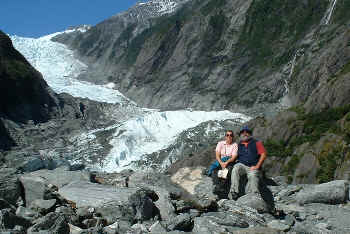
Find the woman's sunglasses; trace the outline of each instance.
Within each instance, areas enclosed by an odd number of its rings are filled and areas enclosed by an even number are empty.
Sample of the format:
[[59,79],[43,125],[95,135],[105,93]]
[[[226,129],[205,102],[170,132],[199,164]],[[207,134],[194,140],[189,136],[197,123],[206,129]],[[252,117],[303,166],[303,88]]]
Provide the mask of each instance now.
[[233,137],[233,134],[226,134],[227,137]]

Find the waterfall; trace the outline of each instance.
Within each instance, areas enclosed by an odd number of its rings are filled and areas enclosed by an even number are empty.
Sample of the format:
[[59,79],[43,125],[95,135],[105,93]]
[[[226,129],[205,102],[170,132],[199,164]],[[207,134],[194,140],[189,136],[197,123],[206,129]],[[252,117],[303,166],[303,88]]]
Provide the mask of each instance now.
[[292,61],[290,72],[288,78],[288,80],[290,80],[293,74],[295,67],[297,57],[299,57],[303,55],[304,53],[304,49],[302,48],[303,49],[298,49],[296,52]]
[[[293,59],[292,62],[289,77],[288,75],[288,79],[292,79],[291,78],[294,71],[295,64],[298,52],[298,50],[295,54]],[[285,81],[287,81],[286,79]]]
[[331,2],[330,6],[327,10],[325,15],[321,22],[323,22],[320,24],[328,25],[330,21],[332,15],[337,2],[337,0],[333,0],[333,2]]
[[297,60],[297,58],[303,55],[304,53],[304,49],[302,48],[303,49],[299,49],[296,51],[292,61],[287,65],[290,66],[290,70],[289,73],[284,80],[284,89],[283,96],[280,100],[280,104],[284,107],[289,107],[291,106],[291,102],[288,96],[289,90],[289,86],[288,82],[291,80],[295,67]]

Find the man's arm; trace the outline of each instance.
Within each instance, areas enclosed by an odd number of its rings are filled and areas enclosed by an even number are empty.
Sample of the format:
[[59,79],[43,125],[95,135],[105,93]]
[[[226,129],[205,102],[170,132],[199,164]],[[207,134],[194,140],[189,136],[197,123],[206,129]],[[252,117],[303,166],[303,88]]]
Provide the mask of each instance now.
[[259,160],[257,164],[257,165],[251,167],[250,169],[252,170],[256,170],[260,169],[263,163],[267,156],[266,153],[262,153],[260,156]]
[[261,141],[257,142],[256,144],[258,152],[258,153],[260,156],[258,163],[254,166],[253,166],[249,169],[253,170],[257,170],[260,169],[263,163],[267,156],[266,150],[265,149]]
[[225,162],[224,163],[224,168],[226,168],[229,163],[233,162],[237,159],[238,155],[236,154],[234,155],[230,158],[230,159]]

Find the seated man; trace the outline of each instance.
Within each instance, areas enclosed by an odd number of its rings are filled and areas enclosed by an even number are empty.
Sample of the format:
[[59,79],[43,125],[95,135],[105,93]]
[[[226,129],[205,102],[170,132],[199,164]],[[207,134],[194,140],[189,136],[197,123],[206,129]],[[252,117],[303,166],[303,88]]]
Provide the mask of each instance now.
[[222,141],[218,142],[216,149],[216,160],[210,167],[208,174],[210,176],[214,170],[220,166],[221,168],[219,169],[223,169],[227,167],[229,163],[233,162],[237,155],[238,146],[237,143],[233,142],[234,136],[233,131],[229,129],[226,133],[225,137],[225,141]]
[[248,181],[246,189],[246,193],[259,193],[259,189],[260,169],[263,163],[266,158],[266,151],[261,141],[258,141],[252,138],[252,132],[246,125],[239,131],[240,141],[238,147],[238,153],[236,157],[232,158],[233,162],[237,157],[237,162],[232,170],[231,179],[231,186],[229,194],[229,199],[237,199],[239,195],[239,185],[240,179],[242,175],[246,174]]

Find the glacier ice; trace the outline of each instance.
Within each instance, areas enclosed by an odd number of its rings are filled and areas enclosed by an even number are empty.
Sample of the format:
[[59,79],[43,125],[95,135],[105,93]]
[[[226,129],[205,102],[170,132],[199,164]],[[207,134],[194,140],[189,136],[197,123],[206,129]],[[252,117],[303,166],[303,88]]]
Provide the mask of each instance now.
[[[110,103],[118,103],[131,102],[129,99],[113,88],[110,84],[104,85],[97,85],[87,82],[77,80],[78,75],[86,70],[87,66],[75,58],[73,51],[69,49],[63,44],[51,41],[51,38],[63,32],[59,32],[35,39],[16,36],[10,36],[14,46],[19,51],[20,51],[32,66],[42,73],[43,77],[51,88],[57,93],[68,93],[75,97],[87,98],[96,101]],[[75,30],[69,30],[64,33],[69,33]]]
[[247,121],[251,118],[243,114],[235,113],[228,111],[213,111],[209,112],[201,111],[194,111],[182,110],[180,111],[152,112],[136,118],[131,119],[123,123],[116,131],[113,138],[110,143],[113,147],[107,157],[103,165],[100,169],[108,172],[119,171],[128,168],[132,168],[130,163],[141,159],[142,155],[149,154],[156,152],[165,148],[175,141],[176,138],[179,134],[187,129],[195,127],[201,123],[213,120],[220,120],[235,119],[241,122]]

